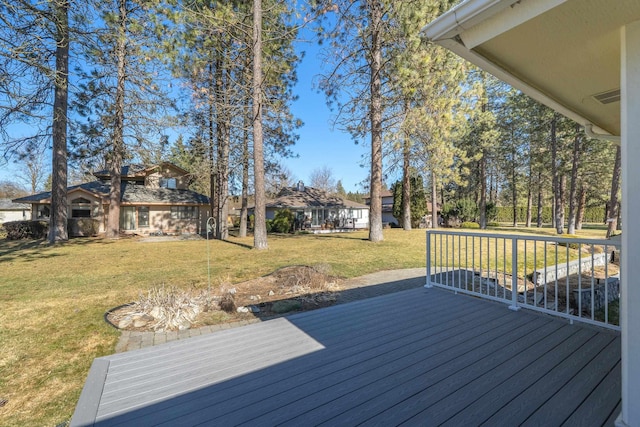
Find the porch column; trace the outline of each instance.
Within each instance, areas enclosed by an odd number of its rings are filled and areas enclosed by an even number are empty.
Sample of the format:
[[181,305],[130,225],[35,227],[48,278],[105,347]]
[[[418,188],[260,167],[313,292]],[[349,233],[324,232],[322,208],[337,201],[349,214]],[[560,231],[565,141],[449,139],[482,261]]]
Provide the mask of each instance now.
[[621,131],[622,187],[622,217],[623,231],[622,235],[621,284],[621,313],[620,317],[622,344],[622,410],[616,426],[640,426],[640,243],[640,222],[637,217],[640,210],[640,193],[637,188],[640,181],[640,169],[638,165],[640,158],[640,97],[640,20],[625,26],[621,31]]

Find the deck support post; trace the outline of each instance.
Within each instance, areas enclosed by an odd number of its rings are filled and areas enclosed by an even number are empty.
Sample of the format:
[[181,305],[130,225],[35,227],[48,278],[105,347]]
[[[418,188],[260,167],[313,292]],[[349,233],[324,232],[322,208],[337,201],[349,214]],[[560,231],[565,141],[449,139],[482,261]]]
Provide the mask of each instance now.
[[640,194],[637,190],[637,186],[640,181],[640,169],[637,164],[640,157],[640,85],[640,20],[629,24],[621,28],[621,150],[622,168],[622,221],[624,229],[622,234],[621,269],[621,302],[620,319],[622,346],[622,407],[620,415],[616,422],[616,426],[640,426],[640,351],[640,288],[639,284],[640,276],[640,223],[637,219],[637,215],[640,210]]

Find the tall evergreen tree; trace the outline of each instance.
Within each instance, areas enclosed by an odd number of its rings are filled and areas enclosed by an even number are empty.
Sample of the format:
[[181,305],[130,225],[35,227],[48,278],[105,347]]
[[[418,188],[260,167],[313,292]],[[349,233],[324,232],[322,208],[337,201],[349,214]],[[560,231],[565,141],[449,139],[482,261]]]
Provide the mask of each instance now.
[[97,1],[93,5],[102,25],[93,29],[91,41],[86,44],[84,55],[88,66],[80,69],[79,94],[72,107],[82,118],[76,122],[76,136],[73,147],[74,157],[85,160],[92,159],[106,162],[106,166],[93,163],[94,167],[105,166],[109,170],[111,179],[109,212],[107,216],[106,237],[118,239],[120,232],[121,173],[124,162],[130,160],[142,160],[134,153],[148,150],[154,141],[167,139],[161,134],[165,127],[172,123],[167,119],[172,103],[163,86],[163,81],[167,76],[162,67],[159,35],[164,27],[157,19],[157,11],[153,9],[154,3],[130,0],[113,0],[109,1]]
[[[0,82],[0,136],[2,140],[3,155],[8,158],[19,152],[33,153],[41,150],[44,144],[52,145],[52,177],[50,226],[48,240],[53,243],[67,240],[67,146],[70,46],[72,23],[79,23],[76,15],[70,16],[71,4],[69,0],[53,0],[37,3],[26,0],[4,1],[0,2]],[[33,132],[26,136],[14,137],[8,129],[13,122],[31,123]],[[81,11],[81,4],[73,3]]]
[[[383,88],[387,82],[386,67],[388,61],[385,56],[390,40],[386,39],[390,16],[390,2],[379,0],[357,1],[353,0],[326,1],[326,9],[335,13],[332,27],[323,34],[329,41],[329,47],[325,49],[325,60],[329,67],[329,71],[321,76],[320,85],[331,103],[337,104],[339,113],[335,120],[339,126],[350,132],[356,142],[368,137],[370,142],[370,174],[369,189],[370,193],[369,240],[373,242],[383,241],[382,224],[382,154],[384,109]],[[347,87],[350,95],[344,96]]]

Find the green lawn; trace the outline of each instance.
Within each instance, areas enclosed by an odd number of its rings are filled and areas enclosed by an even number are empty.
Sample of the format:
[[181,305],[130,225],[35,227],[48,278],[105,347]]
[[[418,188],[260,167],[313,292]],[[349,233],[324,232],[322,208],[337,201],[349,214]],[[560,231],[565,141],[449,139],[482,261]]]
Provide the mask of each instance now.
[[[252,239],[231,238],[230,242],[196,240],[144,243],[131,239],[112,241],[96,239],[74,239],[65,244],[51,247],[41,242],[12,242],[0,239],[0,398],[9,400],[0,410],[0,426],[42,425],[53,426],[68,420],[71,416],[93,359],[113,352],[119,333],[104,322],[103,313],[110,308],[136,299],[139,293],[159,284],[203,288],[207,286],[207,245],[210,245],[213,285],[230,284],[267,274],[281,267],[291,265],[329,265],[333,274],[348,278],[380,270],[422,267],[425,263],[425,230],[407,232],[397,229],[384,230],[385,241],[378,243],[368,242],[366,232],[326,235],[270,236],[268,251],[251,250]],[[604,237],[604,230],[587,230],[581,237]]]

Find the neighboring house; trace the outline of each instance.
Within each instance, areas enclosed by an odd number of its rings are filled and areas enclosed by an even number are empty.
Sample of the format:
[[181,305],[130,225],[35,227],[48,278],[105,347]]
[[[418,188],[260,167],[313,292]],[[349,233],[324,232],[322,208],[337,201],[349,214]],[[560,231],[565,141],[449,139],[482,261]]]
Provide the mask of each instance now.
[[285,187],[278,193],[277,198],[266,203],[266,219],[273,219],[277,210],[288,209],[295,214],[297,223],[301,228],[320,229],[364,229],[368,227],[369,215],[369,210],[368,206],[332,195],[322,190],[306,186],[300,181],[296,187]]
[[[133,234],[176,233],[200,233],[205,230],[210,208],[208,197],[188,189],[188,172],[170,163],[164,163],[153,166],[131,165],[122,167],[122,174],[120,216],[120,232]],[[93,173],[97,180],[69,187],[67,195],[70,224],[70,234],[74,236],[101,233],[105,232],[109,206],[110,176],[107,170]],[[50,214],[51,192],[46,192],[15,199],[14,202],[31,204],[31,215],[33,219],[49,219]],[[87,231],[86,223],[91,223],[90,232]]]
[[[383,224],[395,225],[399,225],[399,221],[393,215],[393,205],[394,199],[393,192],[389,190],[382,190],[381,196],[382,200],[382,220]],[[365,204],[370,205],[371,196],[367,196],[365,199]]]
[[29,220],[31,217],[31,207],[29,204],[21,203],[15,203],[10,199],[0,199],[0,224],[5,222],[25,220]]
[[[401,225],[398,219],[394,217],[393,213],[393,209],[394,197],[393,192],[389,190],[382,190],[381,196],[382,200],[382,220],[383,224],[387,224],[397,226]],[[425,216],[424,221],[427,227],[431,227],[431,214]],[[370,195],[365,198],[365,203],[370,206]],[[431,206],[430,202],[427,202],[427,212],[431,212]],[[440,210],[439,204],[436,208]]]

